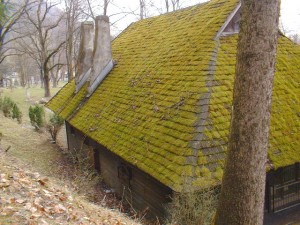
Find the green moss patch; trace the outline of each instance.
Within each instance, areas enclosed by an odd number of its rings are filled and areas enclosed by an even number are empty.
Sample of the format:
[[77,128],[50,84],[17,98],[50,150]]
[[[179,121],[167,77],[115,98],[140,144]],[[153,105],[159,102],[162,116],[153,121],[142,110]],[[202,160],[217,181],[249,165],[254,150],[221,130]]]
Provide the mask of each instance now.
[[[237,5],[238,0],[213,0],[207,3],[137,22],[124,31],[113,43],[113,57],[118,63],[89,99],[85,101],[86,84],[76,95],[74,82],[69,83],[46,105],[65,118],[69,118],[71,124],[121,157],[176,191],[181,189],[184,175],[193,184],[196,189],[221,182],[230,126],[237,40],[237,34],[214,41],[215,36],[228,16]],[[299,123],[300,117],[300,74],[300,48],[286,38],[281,36],[279,43],[273,98],[269,158],[275,168],[288,165],[300,160],[300,141]]]

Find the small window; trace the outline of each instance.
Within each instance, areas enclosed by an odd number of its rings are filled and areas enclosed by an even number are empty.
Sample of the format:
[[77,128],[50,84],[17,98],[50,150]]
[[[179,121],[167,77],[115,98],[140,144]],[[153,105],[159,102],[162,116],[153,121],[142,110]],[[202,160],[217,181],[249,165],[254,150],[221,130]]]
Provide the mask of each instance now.
[[121,163],[118,167],[118,177],[124,185],[126,185],[130,187],[130,181],[132,178],[132,169],[130,167],[123,163]]

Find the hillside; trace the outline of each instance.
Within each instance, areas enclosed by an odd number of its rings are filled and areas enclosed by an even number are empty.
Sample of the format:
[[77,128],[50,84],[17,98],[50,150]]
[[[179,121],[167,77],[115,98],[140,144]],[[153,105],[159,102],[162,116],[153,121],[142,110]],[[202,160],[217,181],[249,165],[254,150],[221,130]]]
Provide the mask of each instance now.
[[[1,112],[0,117],[0,131],[2,135],[0,143],[0,224],[28,224],[32,225],[39,224],[123,224],[139,224],[116,210],[105,208],[99,205],[94,204],[87,200],[87,197],[98,194],[87,189],[86,193],[80,188],[84,187],[84,180],[79,180],[79,174],[74,175],[71,166],[66,165],[65,156],[62,150],[55,145],[51,144],[46,133],[37,133],[28,125],[21,125],[14,121],[4,117]],[[102,205],[111,205],[104,200],[110,197],[99,191],[98,199],[102,199]]]

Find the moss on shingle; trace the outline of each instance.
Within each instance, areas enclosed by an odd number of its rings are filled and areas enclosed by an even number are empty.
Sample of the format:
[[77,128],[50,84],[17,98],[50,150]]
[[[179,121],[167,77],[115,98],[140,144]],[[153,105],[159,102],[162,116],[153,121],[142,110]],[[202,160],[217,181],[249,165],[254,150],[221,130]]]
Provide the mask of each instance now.
[[59,114],[62,117],[66,119],[70,117],[69,116],[77,110],[81,102],[83,102],[84,99],[87,93],[87,83],[82,86],[82,87],[73,97],[69,99],[65,106]]
[[300,73],[300,46],[293,43],[286,37],[280,37],[278,45],[277,60],[272,100],[272,109],[270,133],[269,150],[268,156],[275,168],[277,168],[290,165],[296,162],[300,162],[300,156],[299,152],[300,148]]
[[[272,108],[268,157],[271,163],[275,169],[281,167],[293,164],[300,161],[300,117],[298,113],[300,110],[300,46],[293,43],[286,37],[280,36],[278,43],[278,48],[276,61],[276,70],[275,74],[272,101]],[[214,79],[218,85],[212,88],[220,90],[213,93],[210,100],[210,118],[213,122],[209,129],[205,130],[205,134],[210,138],[216,138],[227,143],[228,139],[230,125],[231,113],[232,97],[236,51],[237,41],[237,35],[221,38],[220,44],[220,48],[218,53],[217,68],[214,74]],[[226,143],[225,146],[222,151],[226,152]]]
[[[113,152],[178,192],[186,176],[197,189],[220,182],[223,174],[223,167],[228,139],[231,114],[232,97],[237,40],[237,34],[214,41],[215,36],[228,16],[237,5],[238,0],[213,0],[207,3],[137,22],[124,31],[113,43],[113,57],[118,63],[89,99],[83,104],[86,86],[76,94],[74,82],[67,85],[49,102],[47,106],[69,120],[72,125]],[[300,148],[300,107],[300,67],[300,53],[299,46],[294,45],[287,38],[281,37],[279,43],[273,98],[269,158],[276,168],[300,161],[300,155],[296,153]]]
[[[62,111],[67,104],[70,99],[74,96],[75,86],[75,82],[73,79],[72,81],[68,83],[59,91],[58,92],[46,105],[46,106],[54,112],[58,114]],[[65,117],[64,119],[66,119]]]

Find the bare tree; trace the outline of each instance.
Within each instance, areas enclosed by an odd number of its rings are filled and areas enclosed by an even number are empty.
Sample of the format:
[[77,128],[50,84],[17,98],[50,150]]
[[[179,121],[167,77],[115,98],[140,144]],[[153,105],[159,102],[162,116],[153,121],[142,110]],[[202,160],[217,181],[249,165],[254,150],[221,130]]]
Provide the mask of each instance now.
[[63,14],[56,8],[56,4],[49,3],[48,1],[38,0],[36,6],[35,12],[26,10],[26,18],[28,21],[28,32],[25,38],[30,40],[30,44],[27,48],[30,55],[37,60],[40,67],[41,76],[44,86],[45,93],[44,96],[49,97],[51,96],[50,91],[50,71],[57,65],[50,65],[50,61],[52,57],[54,57],[65,43],[65,38],[61,35],[54,31],[56,31],[63,18]]
[[[170,0],[171,2],[173,11],[180,9],[180,0]],[[169,0],[165,0],[167,1]]]
[[165,0],[166,12],[169,12],[169,0]]
[[85,13],[92,18],[94,21],[96,17],[96,15],[95,17],[93,7],[90,0],[85,0],[87,1],[88,9],[88,13]]
[[112,2],[113,4],[113,0],[101,0],[100,3],[101,4],[96,5],[92,3],[95,3],[91,0],[86,0],[88,7],[88,11],[87,15],[93,19],[94,21],[96,17],[95,15],[95,11],[99,10],[102,11],[103,15],[107,15],[108,17],[108,7]]
[[24,54],[20,54],[16,57],[18,57],[18,61],[19,69],[18,69],[20,80],[20,85],[23,87],[25,87],[27,83],[28,79],[27,66],[24,64],[27,64],[26,59],[27,59],[25,55]]
[[53,88],[57,87],[58,83],[62,77],[62,72],[61,70],[64,65],[65,65],[64,60],[65,52],[66,51],[62,50],[57,53],[57,54],[52,57],[51,58],[50,63],[49,61],[50,67],[50,71],[52,82],[52,86]]
[[228,154],[223,178],[221,195],[216,217],[216,225],[227,225],[231,224],[248,225],[263,225],[263,214],[265,187],[267,154],[273,80],[274,76],[276,50],[278,33],[278,22],[280,6],[280,0],[241,0],[241,27],[239,37],[233,103],[231,130],[229,139]]
[[[176,0],[164,0],[159,3],[161,3],[160,6],[157,2],[149,0],[148,7],[149,7],[153,10],[159,13],[160,14],[167,13],[173,11],[175,11],[182,8],[183,2],[184,1]],[[199,2],[206,1],[204,0],[199,0]]]
[[20,84],[23,87],[30,87],[32,79],[37,73],[38,75],[38,68],[35,61],[31,58],[25,53],[23,53],[19,52],[18,55],[6,58],[13,62],[14,72],[17,72],[18,76],[19,76]]
[[108,6],[110,2],[110,0],[104,0],[103,9],[103,15],[107,15]]
[[[40,54],[37,49],[36,43],[33,43],[31,40],[30,35],[26,36],[28,37],[22,37],[21,39],[17,39],[14,44],[14,49],[18,52],[18,56],[21,56],[22,58],[27,60],[29,56],[34,62],[34,64],[37,69],[38,72],[39,70],[39,79],[41,82],[41,87],[43,88],[44,86],[42,80],[43,82],[42,69],[42,63],[40,59]],[[29,66],[30,68],[29,64],[25,63],[27,64],[25,65],[27,68],[27,70]],[[24,63],[20,63],[19,67]],[[26,33],[25,31],[22,32]]]
[[140,8],[140,18],[141,20],[145,18],[146,14],[145,16],[145,12],[146,10],[145,9],[146,5],[145,0],[139,0]]
[[24,13],[27,7],[29,7],[29,0],[25,0],[18,2],[11,0],[1,0],[0,3],[0,10],[1,14],[0,21],[0,63],[2,63],[5,58],[10,55],[13,55],[13,53],[8,54],[11,47],[8,45],[17,38],[11,35],[11,33],[14,28],[14,27]]
[[82,6],[83,2],[82,0],[64,0],[65,6],[65,13],[66,17],[65,19],[67,32],[66,33],[66,49],[65,47],[66,54],[67,66],[68,80],[70,81],[74,76],[74,71],[76,67],[76,61],[77,55],[76,57],[77,47],[77,43],[79,32],[79,20],[84,20],[83,10],[84,10]]
[[1,64],[0,71],[0,87],[9,86],[7,85],[9,81],[9,76],[14,72],[15,68],[15,66],[13,62],[10,57],[6,57]]

